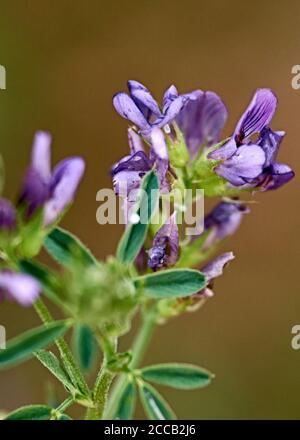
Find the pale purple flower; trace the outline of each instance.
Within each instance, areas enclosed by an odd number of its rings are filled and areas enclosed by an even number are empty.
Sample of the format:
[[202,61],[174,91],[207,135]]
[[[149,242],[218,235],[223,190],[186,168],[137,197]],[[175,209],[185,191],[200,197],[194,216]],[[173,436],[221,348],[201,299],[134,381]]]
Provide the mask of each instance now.
[[190,153],[191,159],[193,159],[201,147],[210,147],[219,142],[221,132],[227,119],[227,110],[222,100],[216,93],[209,91],[199,91],[196,99],[189,100],[177,116],[176,121],[183,134]]
[[262,131],[258,140],[257,143],[264,150],[266,158],[262,174],[258,178],[248,182],[253,186],[259,186],[260,190],[269,190],[276,189],[288,182],[294,177],[295,173],[288,165],[276,162],[277,156],[281,142],[286,132],[280,131],[275,132],[266,126]]
[[158,176],[160,183],[160,188],[163,192],[168,191],[169,187],[167,179],[167,174],[169,163],[168,153],[166,143],[162,131],[156,127],[152,129],[150,139],[151,144],[149,158],[146,154],[141,143],[136,136],[139,136],[131,129],[129,129],[129,141],[131,154],[121,159],[118,163],[114,165],[111,171],[115,193],[122,196],[127,197],[131,195],[134,200],[136,191],[139,187],[142,180],[146,173],[154,166],[156,167]]
[[14,207],[9,200],[8,200],[4,198],[0,198],[0,231],[3,230],[13,230],[16,224],[16,212]]
[[263,131],[263,130],[270,122],[274,114],[277,104],[277,99],[273,92],[269,89],[258,89],[248,107],[240,119],[230,140],[221,147],[211,153],[208,158],[222,161],[215,169],[216,173],[223,177],[234,186],[251,186],[253,179],[257,179],[263,172],[267,158],[265,149],[259,143],[259,141],[254,142],[251,140],[252,136]]
[[23,306],[29,306],[33,304],[38,297],[40,293],[41,289],[39,282],[29,275],[25,274],[17,273],[9,271],[0,271],[0,301],[6,298],[17,302]]
[[205,243],[205,247],[213,245],[214,243],[224,239],[229,236],[234,234],[240,225],[242,220],[243,215],[249,213],[249,208],[240,202],[238,201],[227,202],[223,201],[218,204],[204,219],[204,227],[205,231],[209,230],[209,235]]
[[162,111],[148,89],[143,85],[137,81],[131,80],[128,83],[129,94],[122,92],[116,94],[113,98],[113,104],[116,110],[121,116],[130,121],[139,128],[143,136],[147,138],[149,137],[153,127],[163,128],[172,121],[173,121],[188,101],[196,98],[198,94],[194,92],[186,94],[178,95],[176,88],[173,86],[169,87],[164,96]]
[[217,257],[200,270],[205,276],[207,281],[207,285],[205,288],[195,295],[198,298],[211,298],[214,294],[213,290],[212,290],[215,278],[222,276],[224,267],[232,260],[235,258],[232,252],[227,252]]
[[39,208],[44,208],[44,224],[48,225],[56,221],[59,216],[73,200],[78,186],[84,172],[85,166],[83,159],[80,157],[70,157],[58,163],[51,172],[51,138],[49,134],[45,132],[37,132],[35,136],[32,153],[31,165],[26,175],[19,201],[20,204],[25,204],[27,208],[27,213],[29,217]]
[[179,254],[179,234],[178,227],[176,221],[176,211],[170,217],[158,231],[155,236],[153,240],[152,247],[148,252],[148,265],[151,269],[155,271],[160,268],[165,267],[171,266],[175,264],[178,258]]

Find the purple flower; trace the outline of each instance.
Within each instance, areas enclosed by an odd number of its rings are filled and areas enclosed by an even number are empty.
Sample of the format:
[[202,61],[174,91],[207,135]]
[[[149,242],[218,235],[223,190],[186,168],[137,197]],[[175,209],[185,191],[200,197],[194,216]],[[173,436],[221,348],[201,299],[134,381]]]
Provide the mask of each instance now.
[[199,91],[196,99],[189,100],[177,116],[176,121],[183,134],[190,153],[191,158],[193,159],[201,146],[210,147],[219,141],[221,132],[227,119],[227,110],[224,103],[218,95],[210,91]]
[[232,252],[227,252],[217,257],[200,270],[205,276],[207,280],[207,286],[201,291],[195,295],[198,298],[211,298],[214,294],[213,290],[212,290],[215,278],[222,276],[224,267],[232,260],[235,258]]
[[224,202],[219,203],[205,218],[204,221],[204,226],[205,230],[210,230],[210,233],[206,242],[205,246],[211,245],[216,242],[222,240],[228,236],[233,235],[240,225],[243,215],[249,213],[249,209],[243,204],[237,201],[229,202]]
[[178,227],[176,221],[176,213],[174,212],[161,228],[157,232],[153,240],[152,247],[148,252],[148,265],[151,269],[155,271],[160,268],[173,265],[175,264],[178,258],[179,252],[179,234]]
[[16,214],[15,209],[12,204],[8,200],[4,198],[0,198],[0,230],[13,230],[16,224]]
[[34,140],[31,165],[26,175],[19,201],[19,203],[26,205],[29,218],[38,208],[44,208],[44,224],[48,225],[56,221],[59,216],[73,200],[78,186],[84,172],[85,166],[83,159],[79,157],[70,157],[58,163],[52,172],[51,169],[51,151],[50,146],[51,142],[51,138],[49,134],[45,132],[37,132]]
[[[258,89],[248,107],[240,119],[232,136],[223,146],[209,154],[209,158],[215,160],[222,161],[215,169],[216,173],[224,178],[234,186],[241,187],[255,187],[259,186],[261,190],[277,188],[291,179],[294,175],[293,171],[286,165],[277,164],[275,160],[283,132],[274,132],[267,127],[273,117],[277,104],[277,99],[273,92],[269,89]],[[259,135],[255,142],[251,141],[252,136],[258,133]]]
[[40,285],[37,280],[28,275],[24,274],[7,271],[0,271],[0,300],[7,298],[13,300],[17,302],[23,306],[29,306],[33,304],[39,295],[41,289]]
[[248,179],[253,179],[258,177],[262,172],[266,157],[265,153],[262,147],[249,141],[254,134],[259,133],[268,125],[272,118],[276,108],[277,103],[277,99],[271,90],[267,89],[258,89],[248,107],[240,119],[230,140],[221,147],[209,154],[209,158],[223,161],[220,165],[215,168],[216,172],[230,182],[233,186],[240,186],[246,184]]
[[123,158],[112,168],[111,172],[113,179],[113,185],[116,194],[126,197],[130,197],[130,192],[134,202],[136,191],[140,185],[142,179],[149,170],[155,165],[160,183],[160,188],[163,192],[169,190],[169,185],[167,181],[167,174],[169,163],[167,148],[163,134],[161,130],[157,128],[152,128],[150,139],[151,145],[149,157],[148,157],[145,152],[138,136],[132,129],[129,129],[129,143],[131,151],[130,155]]
[[266,127],[261,131],[257,144],[264,150],[266,158],[262,174],[258,178],[248,182],[249,183],[254,186],[259,186],[261,190],[269,190],[276,189],[288,182],[294,177],[295,173],[288,165],[276,162],[277,157],[280,145],[285,133],[281,131],[273,132],[270,128]]
[[197,97],[197,93],[193,92],[188,94],[178,95],[176,88],[172,86],[165,92],[163,102],[163,109],[161,110],[150,92],[145,86],[138,82],[131,79],[128,83],[129,95],[124,92],[117,93],[113,98],[113,104],[117,112],[124,118],[129,120],[141,130],[142,135],[148,138],[153,127],[162,128],[173,121],[188,101]]

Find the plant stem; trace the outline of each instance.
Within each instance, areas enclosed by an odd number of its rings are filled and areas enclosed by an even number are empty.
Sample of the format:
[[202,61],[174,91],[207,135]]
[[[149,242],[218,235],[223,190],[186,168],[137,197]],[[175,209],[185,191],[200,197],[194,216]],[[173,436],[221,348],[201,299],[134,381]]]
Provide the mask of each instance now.
[[[90,394],[89,388],[86,382],[82,373],[76,363],[73,355],[69,347],[65,341],[61,336],[55,342],[59,350],[61,358],[68,373],[72,382],[84,396],[88,397]],[[39,298],[34,305],[37,312],[42,321],[46,324],[53,322],[53,318],[50,312],[44,302]]]
[[110,387],[115,374],[107,368],[107,364],[109,361],[115,354],[117,350],[117,340],[111,341],[104,339],[106,338],[99,337],[99,343],[102,349],[104,357],[100,370],[96,379],[94,388],[93,392],[93,396],[94,408],[88,409],[86,416],[86,420],[102,420],[106,405]]
[[62,413],[70,406],[74,403],[74,400],[72,396],[70,396],[57,407],[55,411],[61,413]]
[[[149,344],[157,323],[156,311],[152,310],[144,314],[143,318],[143,322],[139,332],[133,344],[132,351],[133,356],[130,364],[130,368],[137,368],[140,363]],[[122,374],[119,378],[114,387],[107,406],[104,416],[105,419],[111,419],[115,412],[119,402],[123,390],[126,385],[127,376]]]

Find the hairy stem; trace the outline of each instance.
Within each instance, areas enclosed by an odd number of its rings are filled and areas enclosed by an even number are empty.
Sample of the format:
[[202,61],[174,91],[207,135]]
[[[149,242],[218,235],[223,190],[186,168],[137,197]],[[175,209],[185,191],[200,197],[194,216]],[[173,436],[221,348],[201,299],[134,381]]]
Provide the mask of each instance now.
[[[141,361],[149,344],[157,323],[156,312],[153,310],[146,313],[143,317],[143,322],[141,327],[137,335],[132,347],[132,352],[133,356],[130,364],[130,368],[137,368]],[[119,376],[119,378],[114,387],[109,400],[104,416],[105,419],[112,419],[116,410],[118,406],[121,395],[123,390],[126,385],[126,375]]]
[[74,398],[71,396],[69,397],[57,407],[55,411],[59,413],[63,413],[66,409],[74,403]]
[[[72,382],[79,390],[84,396],[89,396],[90,392],[87,384],[82,373],[77,365],[73,355],[68,345],[62,337],[59,337],[55,342],[59,350],[61,358],[66,370],[69,375]],[[44,302],[39,298],[34,305],[37,312],[42,321],[46,324],[53,322],[53,318],[50,312]]]
[[94,385],[93,396],[94,407],[87,410],[86,420],[99,420],[103,419],[104,412],[106,407],[110,387],[113,380],[115,374],[107,368],[107,364],[113,355],[114,356],[117,350],[117,341],[115,340],[111,342],[100,337],[99,338],[99,345],[101,346],[104,356],[102,364]]

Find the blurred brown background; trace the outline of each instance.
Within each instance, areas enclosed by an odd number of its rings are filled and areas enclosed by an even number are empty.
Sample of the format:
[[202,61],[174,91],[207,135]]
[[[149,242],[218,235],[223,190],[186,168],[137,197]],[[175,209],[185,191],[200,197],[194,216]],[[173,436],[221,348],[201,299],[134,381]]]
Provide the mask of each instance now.
[[[80,0],[0,1],[0,63],[7,69],[7,90],[0,92],[0,128],[1,150],[6,163],[5,196],[14,197],[30,155],[31,140],[36,129],[47,129],[53,133],[53,162],[73,153],[83,155],[87,163],[87,171],[75,204],[64,220],[64,226],[79,234],[100,259],[113,252],[122,230],[120,226],[98,226],[95,217],[97,206],[95,196],[98,189],[111,186],[108,171],[112,163],[127,152],[126,123],[115,112],[111,104],[112,94],[126,88],[126,79],[137,79],[146,84],[158,99],[169,83],[175,83],[181,92],[198,88],[214,90],[221,95],[227,105],[230,115],[225,134],[229,134],[257,87],[271,87],[279,97],[279,105],[272,127],[288,132],[281,149],[281,160],[292,165],[297,173],[300,156],[299,133],[300,92],[291,88],[291,67],[300,63],[300,4],[298,0],[280,1],[253,0],[251,4],[238,1],[162,1],[148,0],[112,1]],[[180,361],[194,362],[207,367],[217,375],[214,383],[203,391],[179,392],[162,388],[163,393],[172,403],[180,418],[300,418],[300,352],[291,349],[291,326],[300,323],[300,301],[298,277],[299,249],[299,197],[297,178],[279,191],[255,196],[259,204],[252,205],[252,214],[246,217],[239,232],[226,244],[225,249],[234,251],[237,257],[216,285],[216,295],[199,313],[183,316],[160,329],[153,341],[145,362]],[[44,402],[48,373],[35,360],[0,374],[0,409],[11,409],[22,404]],[[7,326],[8,339],[39,321],[33,311],[6,303],[0,305],[0,324]]]

